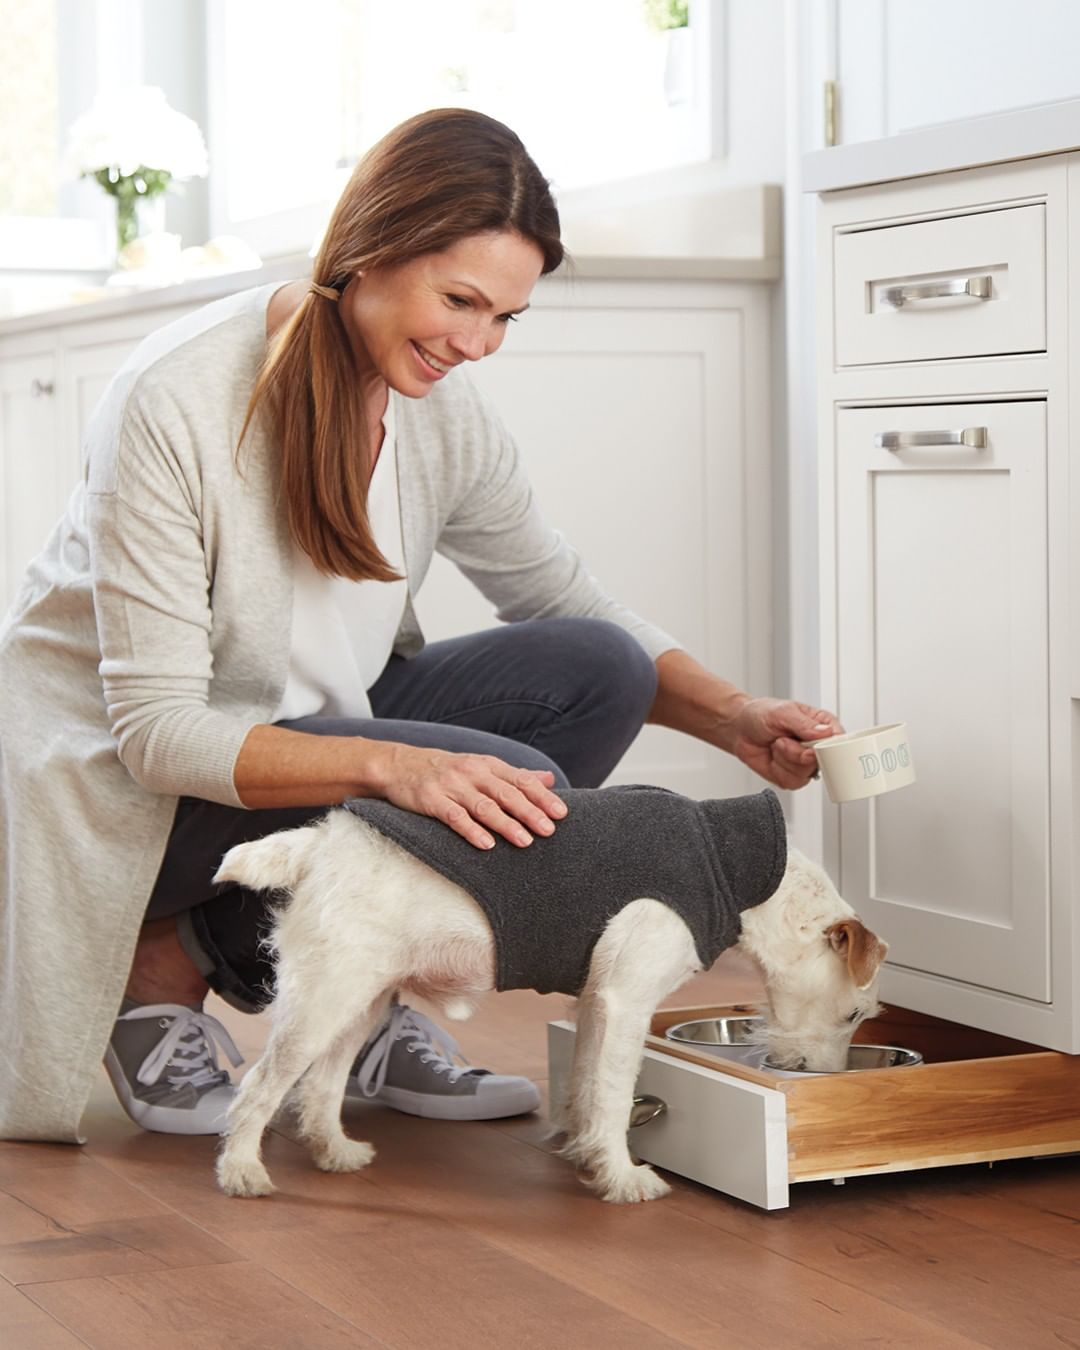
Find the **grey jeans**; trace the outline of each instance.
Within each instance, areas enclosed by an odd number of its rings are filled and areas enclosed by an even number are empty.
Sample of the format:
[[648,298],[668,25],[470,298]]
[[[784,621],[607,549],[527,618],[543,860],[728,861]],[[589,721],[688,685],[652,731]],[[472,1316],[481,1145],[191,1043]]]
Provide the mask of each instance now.
[[[600,786],[642,727],[656,694],[656,666],[632,637],[612,623],[588,619],[551,619],[513,624],[428,646],[413,659],[392,658],[369,694],[373,719],[306,718],[278,724],[312,734],[353,735],[450,750],[495,755],[518,767],[552,770],[558,786]],[[181,941],[216,991],[235,1006],[254,1012],[272,997],[273,971],[259,947],[272,914],[270,897],[235,886],[215,887],[211,879],[223,855],[232,845],[305,824],[328,809],[304,807],[245,810],[185,797],[181,801],[147,912],[148,919],[177,914]]]

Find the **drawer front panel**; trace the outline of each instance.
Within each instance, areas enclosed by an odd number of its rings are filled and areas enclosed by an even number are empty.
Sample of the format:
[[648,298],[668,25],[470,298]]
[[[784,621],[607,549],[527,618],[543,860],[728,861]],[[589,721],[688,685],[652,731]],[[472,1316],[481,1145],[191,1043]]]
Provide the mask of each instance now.
[[[780,1208],[788,1205],[788,1154],[785,1098],[783,1093],[646,1050],[641,1065],[636,1092],[659,1097],[668,1109],[654,1120],[629,1132],[630,1151],[640,1159],[763,1208]],[[550,1088],[552,1102],[562,1100],[569,1081],[575,1037],[574,1024],[558,1022],[548,1025]]]
[[[841,891],[890,945],[890,964],[1042,1002],[1050,1000],[1048,633],[1045,406],[1034,402],[843,409],[837,413],[836,513],[839,716],[850,729],[891,721],[906,721],[918,781],[900,791],[840,808]],[[892,451],[874,443],[890,431],[901,439]],[[945,444],[946,434],[966,433],[971,444]]]
[[1037,204],[909,224],[838,233],[834,236],[837,367],[1046,351],[1045,274],[1045,206]]

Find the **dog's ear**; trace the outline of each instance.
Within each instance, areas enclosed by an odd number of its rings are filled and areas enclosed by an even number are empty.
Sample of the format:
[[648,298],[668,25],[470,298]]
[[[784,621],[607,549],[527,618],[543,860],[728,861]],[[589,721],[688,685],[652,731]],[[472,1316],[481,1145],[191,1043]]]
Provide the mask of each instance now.
[[857,988],[865,989],[872,983],[887,952],[887,945],[855,917],[835,923],[826,930],[826,936],[833,950],[846,958],[850,975]]

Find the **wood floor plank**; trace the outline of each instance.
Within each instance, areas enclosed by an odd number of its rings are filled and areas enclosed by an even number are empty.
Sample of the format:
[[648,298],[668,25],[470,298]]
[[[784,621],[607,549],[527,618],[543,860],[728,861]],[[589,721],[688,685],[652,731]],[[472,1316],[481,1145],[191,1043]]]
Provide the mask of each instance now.
[[93,1161],[88,1151],[78,1146],[65,1144],[17,1142],[1,1141],[0,1146],[0,1187],[5,1189],[10,1185],[38,1172],[93,1167]]
[[959,1327],[976,1343],[999,1350],[1040,1350],[1080,1344],[1080,1300],[1076,1293],[1076,1263],[943,1215],[909,1208],[904,1203],[904,1177],[864,1178],[843,1188],[811,1186],[795,1188],[794,1204],[778,1224],[741,1206],[716,1203],[715,1195],[701,1187],[680,1188],[675,1207],[699,1217],[716,1230],[738,1234],[853,1289],[871,1289],[884,1304],[906,1309],[942,1331]]
[[[280,1134],[269,1133],[263,1153],[280,1194],[266,1200],[245,1201],[226,1196],[218,1188],[213,1170],[216,1140],[157,1136],[155,1156],[149,1157],[114,1143],[97,1149],[101,1165],[128,1184],[142,1190],[160,1204],[198,1225],[203,1232],[229,1247],[228,1234],[236,1228],[300,1229],[314,1221],[327,1232],[350,1228],[365,1208],[380,1209],[382,1200],[361,1174],[354,1176],[329,1175],[314,1168],[304,1150]],[[363,1201],[359,1192],[371,1192]]]
[[117,1219],[83,1226],[79,1231],[62,1234],[55,1232],[43,1237],[0,1245],[0,1275],[15,1285],[183,1267],[225,1263],[241,1259],[238,1254],[183,1217],[167,1214],[140,1219]]
[[47,1166],[5,1169],[0,1164],[0,1190],[66,1228],[116,1218],[135,1218],[164,1213],[164,1207],[144,1192],[119,1180],[88,1153],[73,1147],[69,1150],[72,1158]]
[[0,1279],[0,1344],[7,1350],[85,1350],[85,1342],[64,1327],[23,1293]]
[[[1080,1263],[1080,1163],[1063,1159],[1047,1163],[1030,1160],[1011,1160],[991,1171],[984,1166],[954,1169],[920,1175],[905,1188],[903,1204],[910,1209],[947,1216],[1030,1247]],[[1043,1190],[1041,1182],[1049,1169],[1052,1185]]]
[[27,1296],[94,1350],[235,1350],[239,1346],[257,1347],[261,1350],[360,1350],[381,1345],[379,1341],[338,1317],[270,1273],[247,1263],[201,1268],[197,1284],[185,1270],[67,1281],[27,1286]]
[[175,1213],[136,1219],[119,1219],[81,1226],[80,1234],[98,1237],[143,1253],[154,1258],[162,1267],[177,1268],[229,1263],[238,1259],[236,1252],[210,1235],[194,1222]]
[[465,1228],[401,1209],[358,1220],[356,1230],[320,1231],[314,1215],[308,1228],[297,1230],[247,1228],[229,1235],[235,1246],[333,1311],[359,1325],[391,1347],[439,1346],[441,1350],[473,1350],[477,1346],[512,1346],[527,1350],[547,1350],[555,1343],[563,1350],[592,1350],[596,1346],[634,1346],[636,1350],[669,1350],[686,1343],[639,1321],[631,1315],[520,1259]]
[[147,1254],[102,1237],[73,1234],[0,1246],[0,1276],[18,1286],[50,1281],[72,1280],[92,1276],[122,1274],[161,1269],[161,1263]]
[[52,1223],[50,1219],[28,1205],[3,1192],[0,1192],[0,1247],[4,1244],[34,1240],[64,1231]]

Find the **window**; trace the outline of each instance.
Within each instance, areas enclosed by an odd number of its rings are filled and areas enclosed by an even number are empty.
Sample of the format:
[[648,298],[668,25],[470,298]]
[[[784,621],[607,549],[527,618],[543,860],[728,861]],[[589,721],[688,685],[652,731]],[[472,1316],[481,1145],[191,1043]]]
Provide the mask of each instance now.
[[57,20],[55,0],[0,0],[0,30],[4,35],[4,77],[0,84],[0,125],[6,132],[0,139],[0,213],[27,216],[49,216],[57,214],[58,161]]
[[60,153],[73,120],[91,105],[98,87],[114,81],[139,82],[142,33],[140,0],[0,0],[0,31],[4,36],[4,66],[0,89],[0,265],[9,270],[93,272],[108,270],[115,254],[114,206],[94,183],[66,181],[61,173]]
[[721,4],[714,0],[691,11],[691,28],[667,32],[654,27],[646,0],[413,0],[305,0],[303,23],[287,0],[227,0],[209,10],[210,81],[211,233],[240,233],[264,254],[305,247],[318,233],[353,164],[383,133],[408,116],[428,108],[453,105],[477,108],[514,127],[558,193],[715,156],[715,108],[720,104],[708,70],[718,70]]

